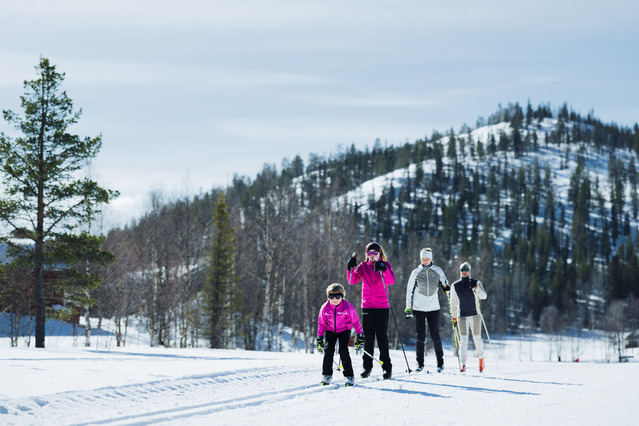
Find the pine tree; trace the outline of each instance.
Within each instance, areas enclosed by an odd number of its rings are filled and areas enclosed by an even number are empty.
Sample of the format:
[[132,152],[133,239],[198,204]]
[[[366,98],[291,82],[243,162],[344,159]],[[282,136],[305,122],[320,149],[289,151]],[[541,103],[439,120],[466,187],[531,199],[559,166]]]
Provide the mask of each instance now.
[[235,286],[238,279],[235,273],[235,261],[237,253],[237,248],[234,230],[231,226],[225,194],[220,193],[214,212],[213,223],[215,233],[210,258],[209,271],[203,293],[205,305],[205,312],[209,318],[208,327],[210,348],[219,348],[224,346],[224,334],[229,326],[232,326],[233,314],[239,301]]
[[525,120],[526,126],[530,126],[534,117],[533,118],[534,113],[532,109],[532,107],[530,103],[530,100],[528,100],[526,111]]
[[[102,142],[100,136],[83,139],[66,131],[79,121],[82,111],[74,112],[72,100],[60,89],[66,75],[57,71],[47,58],[40,58],[39,64],[35,67],[38,78],[24,83],[26,91],[21,98],[21,105],[24,110],[23,117],[11,111],[3,111],[4,119],[24,135],[14,140],[0,133],[0,163],[5,185],[5,196],[0,203],[0,218],[10,226],[35,242],[31,257],[35,277],[34,306],[36,310],[36,322],[35,327],[36,347],[43,348],[45,344],[45,293],[44,270],[47,263],[46,245],[75,231],[81,224],[86,223],[99,211],[98,206],[117,197],[118,192],[104,189],[88,178],[77,178],[78,172],[98,155]],[[77,239],[76,243],[85,243],[91,239]]]
[[524,144],[522,140],[521,134],[518,128],[514,128],[512,132],[512,140],[513,150],[515,154],[516,157],[520,157],[523,154],[524,150]]
[[447,152],[447,156],[455,163],[457,163],[457,142],[454,131],[455,130],[451,129],[449,135],[449,139]]
[[488,153],[491,157],[492,156],[496,153],[497,149],[497,146],[495,138],[493,134],[491,133],[489,137],[488,146]]

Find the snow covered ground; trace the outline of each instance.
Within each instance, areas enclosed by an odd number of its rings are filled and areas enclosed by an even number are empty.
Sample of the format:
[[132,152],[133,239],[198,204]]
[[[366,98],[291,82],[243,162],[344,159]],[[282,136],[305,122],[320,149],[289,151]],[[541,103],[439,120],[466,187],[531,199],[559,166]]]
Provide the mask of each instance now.
[[[494,338],[486,353],[487,369],[479,374],[475,357],[469,361],[469,372],[459,373],[449,341],[446,345],[446,370],[440,374],[434,372],[434,356],[431,350],[427,356],[427,367],[432,373],[407,373],[403,351],[391,351],[394,373],[393,380],[381,380],[381,368],[376,366],[370,379],[356,379],[356,387],[344,387],[341,373],[334,373],[334,385],[319,387],[321,355],[298,352],[275,353],[232,350],[150,348],[142,344],[118,348],[111,346],[103,336],[89,348],[79,347],[77,338],[61,336],[47,340],[51,347],[40,349],[22,347],[10,348],[8,338],[0,338],[0,425],[172,424],[257,425],[317,425],[330,423],[403,424],[454,424],[479,425],[512,424],[625,425],[636,424],[639,383],[639,353],[626,363],[606,362],[610,355],[602,339],[580,339],[580,362],[548,361],[553,346],[542,335],[528,340]],[[405,351],[412,369],[415,365],[413,347]],[[354,355],[355,373],[361,372],[361,359]],[[564,342],[564,351],[575,347]]]

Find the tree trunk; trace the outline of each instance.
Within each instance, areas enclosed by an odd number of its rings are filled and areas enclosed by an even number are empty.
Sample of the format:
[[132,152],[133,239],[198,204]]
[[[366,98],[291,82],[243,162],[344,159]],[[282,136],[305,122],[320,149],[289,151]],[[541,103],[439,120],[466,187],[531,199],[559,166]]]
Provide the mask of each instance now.
[[44,266],[43,257],[43,243],[40,237],[36,243],[36,265],[34,273],[35,275],[35,299],[36,319],[35,331],[36,343],[36,348],[45,348],[45,324],[46,318],[45,314],[44,291],[44,287],[43,270]]
[[86,324],[85,329],[85,347],[90,347],[91,345],[91,340],[90,342],[91,334],[91,327],[90,314],[90,310],[88,305],[87,304],[84,308],[85,314],[85,320]]

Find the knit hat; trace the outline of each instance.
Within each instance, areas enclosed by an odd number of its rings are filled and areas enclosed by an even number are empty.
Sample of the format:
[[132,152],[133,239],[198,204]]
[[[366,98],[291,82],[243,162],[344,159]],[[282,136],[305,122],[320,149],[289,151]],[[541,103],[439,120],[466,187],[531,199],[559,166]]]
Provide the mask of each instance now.
[[370,242],[366,247],[366,252],[371,251],[376,251],[381,252],[381,246],[376,242]]
[[433,257],[432,250],[428,248],[425,248],[420,251],[420,259],[423,258],[430,258],[432,261]]

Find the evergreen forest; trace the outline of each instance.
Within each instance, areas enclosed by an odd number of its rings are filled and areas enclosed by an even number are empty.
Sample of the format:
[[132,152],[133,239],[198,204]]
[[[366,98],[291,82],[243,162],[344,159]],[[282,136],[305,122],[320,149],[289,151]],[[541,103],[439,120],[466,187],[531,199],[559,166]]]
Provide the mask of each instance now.
[[[389,286],[390,302],[400,328],[388,326],[393,347],[414,337],[414,325],[403,319],[407,281],[412,270],[419,265],[419,250],[432,247],[434,263],[443,268],[450,283],[459,278],[459,265],[466,260],[472,265],[472,276],[481,280],[489,296],[481,308],[491,334],[523,334],[537,332],[578,335],[586,330],[614,331],[639,329],[638,181],[639,125],[629,128],[576,113],[566,104],[557,107],[512,104],[500,108],[487,118],[479,118],[475,126],[438,132],[404,145],[388,145],[376,140],[370,148],[345,147],[328,157],[318,156],[284,158],[280,167],[267,163],[255,177],[235,176],[230,186],[172,200],[160,192],[150,192],[147,212],[123,228],[109,230],[102,245],[118,259],[99,272],[104,282],[90,293],[96,302],[87,317],[111,319],[117,324],[117,345],[126,345],[127,331],[133,320],[145,323],[153,346],[184,347],[206,344],[212,347],[275,351],[284,350],[284,331],[292,334],[293,344],[303,350],[314,351],[317,316],[328,285],[336,281],[348,287],[348,300],[359,309],[361,284],[347,286],[345,265],[354,251],[362,261],[366,244],[372,240],[381,243],[395,272],[395,284]],[[446,297],[441,295],[443,336],[450,338],[450,321]]]

